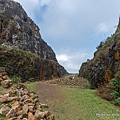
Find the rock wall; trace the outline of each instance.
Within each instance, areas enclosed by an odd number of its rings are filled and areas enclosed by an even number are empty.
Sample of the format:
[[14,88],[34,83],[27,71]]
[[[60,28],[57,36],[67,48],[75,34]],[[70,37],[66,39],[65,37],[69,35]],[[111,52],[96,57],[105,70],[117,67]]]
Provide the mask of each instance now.
[[39,31],[39,27],[29,18],[24,10],[20,4],[14,1],[10,0],[0,0],[0,67],[5,67],[8,74],[10,76],[16,75],[21,77],[23,82],[24,82],[29,79],[39,78],[37,79],[43,80],[55,78],[60,77],[66,73],[67,73],[65,69],[58,63],[54,52],[51,47],[47,45],[47,44],[42,38]]
[[23,51],[19,49],[7,49],[1,46],[0,47],[0,66],[5,67],[7,72],[9,76],[14,76],[14,75],[22,78],[22,82],[24,82],[31,79],[46,80],[61,77],[68,72],[59,64],[59,63],[52,60],[42,59],[38,56],[29,52]]
[[116,31],[115,34],[110,37],[108,37],[106,41],[101,44],[97,47],[97,51],[94,54],[94,58],[87,62],[83,63],[79,71],[79,76],[83,77],[89,80],[89,81],[93,88],[97,88],[102,85],[109,83],[112,78],[120,79],[120,21],[119,19],[119,23]]
[[19,48],[23,50],[29,51],[33,53],[34,53],[42,58],[52,60],[57,61],[55,54],[51,47],[47,45],[47,43],[42,39],[39,31],[39,27],[29,18],[24,10],[20,4],[14,1],[10,0],[0,0],[0,44],[5,47],[10,48]]

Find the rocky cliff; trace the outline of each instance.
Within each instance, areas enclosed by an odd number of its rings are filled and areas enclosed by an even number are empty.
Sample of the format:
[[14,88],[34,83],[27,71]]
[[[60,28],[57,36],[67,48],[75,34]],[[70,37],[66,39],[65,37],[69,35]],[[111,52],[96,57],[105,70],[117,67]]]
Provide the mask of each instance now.
[[34,53],[42,58],[52,60],[57,61],[54,53],[50,46],[48,46],[46,42],[42,39],[39,31],[39,27],[29,18],[24,10],[20,4],[14,1],[10,0],[0,0],[0,34],[1,42],[2,46],[9,48],[19,48],[23,50],[29,51],[33,53]]
[[87,62],[83,63],[79,71],[79,76],[81,76],[88,79],[91,84],[93,88],[96,88],[102,85],[109,83],[112,78],[120,79],[120,19],[119,22],[116,32],[110,38],[109,36],[105,42],[101,42],[100,44],[97,48],[97,50],[94,54],[94,58]]
[[0,67],[5,67],[7,72],[9,76],[13,76],[14,75],[22,77],[22,81],[25,81],[31,78],[40,78],[40,80],[44,80],[49,79],[60,77],[68,72],[58,63],[54,52],[51,47],[47,45],[47,44],[42,38],[39,32],[39,28],[38,27],[27,15],[20,4],[14,1],[10,0],[0,0]]

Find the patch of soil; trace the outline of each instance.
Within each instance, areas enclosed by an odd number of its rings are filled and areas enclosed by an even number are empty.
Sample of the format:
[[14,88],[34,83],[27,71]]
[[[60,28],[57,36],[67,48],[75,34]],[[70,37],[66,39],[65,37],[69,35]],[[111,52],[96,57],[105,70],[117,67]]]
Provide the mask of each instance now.
[[43,102],[47,104],[48,104],[49,108],[47,109],[50,110],[53,114],[57,114],[59,112],[56,108],[57,105],[63,103],[64,101],[64,97],[62,96],[64,96],[60,90],[59,86],[60,87],[61,86],[56,85],[52,85],[44,82],[39,82],[37,85],[38,92],[37,90],[37,92],[41,102]]

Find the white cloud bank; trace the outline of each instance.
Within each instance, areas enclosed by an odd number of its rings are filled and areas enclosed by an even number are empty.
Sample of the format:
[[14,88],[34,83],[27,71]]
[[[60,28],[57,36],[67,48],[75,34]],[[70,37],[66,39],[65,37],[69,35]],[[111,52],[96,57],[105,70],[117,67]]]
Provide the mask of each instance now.
[[87,54],[88,53],[79,53],[81,52],[75,53],[73,52],[72,54],[70,50],[69,53],[67,50],[66,54],[64,54],[56,55],[57,58],[59,63],[63,65],[63,67],[64,65],[66,69],[69,70],[70,73],[76,73],[77,70],[77,73],[80,67],[81,63],[86,61],[86,58],[90,58],[92,56]]
[[30,17],[38,24],[41,30],[40,32],[41,32],[43,38],[54,50],[56,52],[58,61],[69,71],[67,72],[78,72],[80,66],[82,62],[92,57],[93,53],[95,50],[97,45],[103,40],[107,37],[111,35],[115,30],[114,26],[116,26],[118,22],[118,18],[120,13],[120,1],[118,0],[15,0],[21,3],[27,12]]

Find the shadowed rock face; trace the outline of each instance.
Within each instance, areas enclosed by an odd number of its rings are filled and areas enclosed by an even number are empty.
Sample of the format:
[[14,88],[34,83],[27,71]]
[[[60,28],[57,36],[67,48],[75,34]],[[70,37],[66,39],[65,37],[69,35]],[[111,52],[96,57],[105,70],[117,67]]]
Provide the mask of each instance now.
[[116,31],[115,34],[110,37],[109,36],[105,42],[106,43],[101,44],[97,47],[97,51],[94,54],[94,58],[87,62],[83,63],[79,71],[79,76],[83,77],[88,79],[93,88],[97,88],[102,85],[109,83],[112,78],[120,79],[120,21],[119,19],[119,23]]
[[42,58],[52,60],[57,61],[56,58],[54,51],[52,50],[50,46],[48,46],[46,42],[41,38],[41,35],[40,35],[38,26],[29,18],[24,10],[20,4],[14,1],[10,0],[0,0],[0,37],[2,41],[2,46],[9,48],[19,48],[23,50],[29,51],[33,53],[34,53]]

